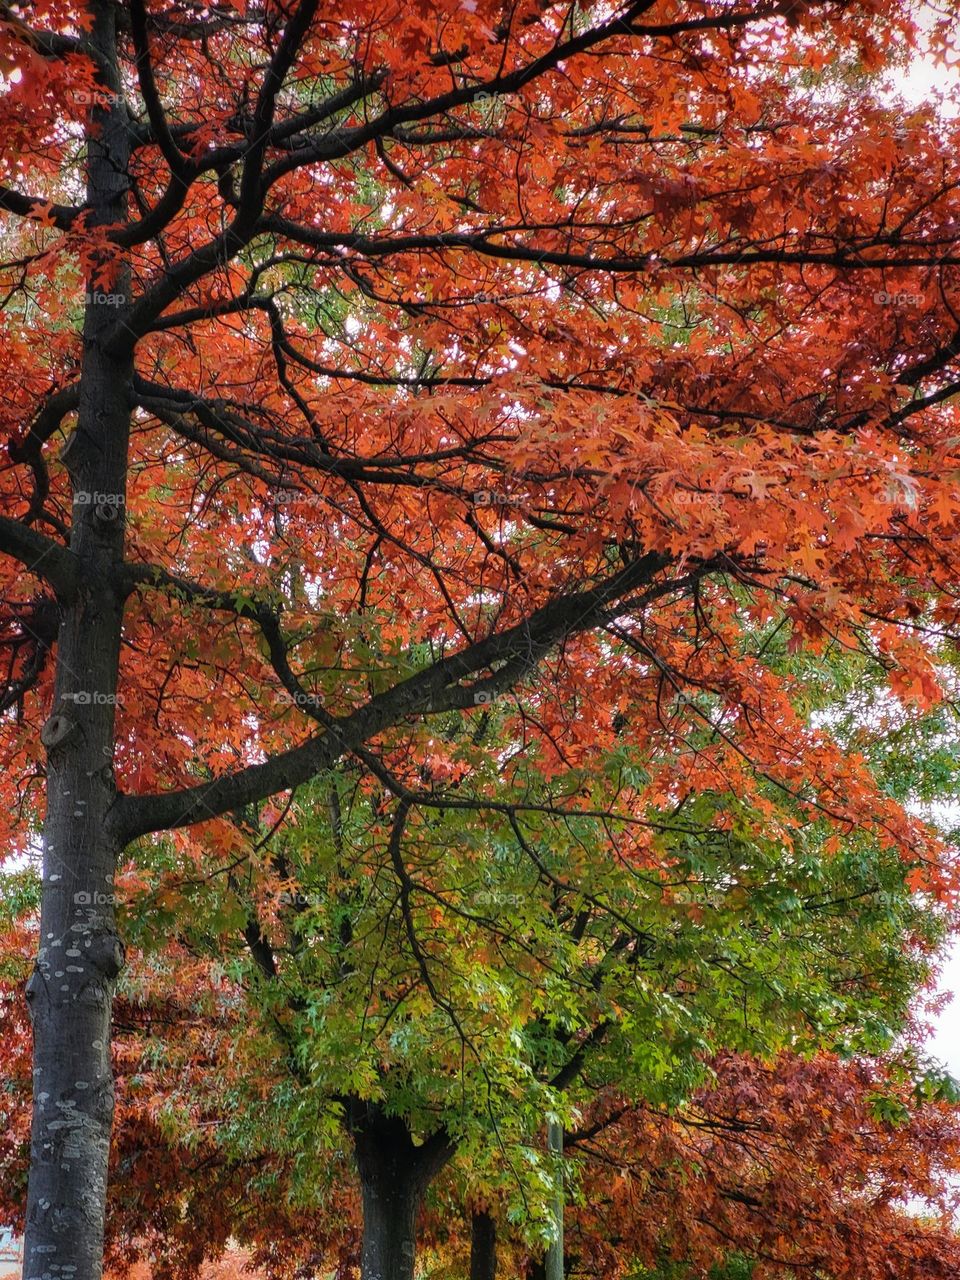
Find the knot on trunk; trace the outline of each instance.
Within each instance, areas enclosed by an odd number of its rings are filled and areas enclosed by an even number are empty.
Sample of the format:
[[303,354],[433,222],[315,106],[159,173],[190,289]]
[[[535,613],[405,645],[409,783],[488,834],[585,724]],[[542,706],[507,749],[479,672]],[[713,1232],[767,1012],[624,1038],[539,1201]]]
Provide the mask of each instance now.
[[76,722],[69,717],[60,713],[54,713],[44,724],[41,729],[40,736],[42,744],[50,751],[61,745],[72,735],[76,728]]
[[85,953],[90,964],[111,983],[119,974],[125,961],[125,948],[119,936],[113,933],[104,933],[93,936]]

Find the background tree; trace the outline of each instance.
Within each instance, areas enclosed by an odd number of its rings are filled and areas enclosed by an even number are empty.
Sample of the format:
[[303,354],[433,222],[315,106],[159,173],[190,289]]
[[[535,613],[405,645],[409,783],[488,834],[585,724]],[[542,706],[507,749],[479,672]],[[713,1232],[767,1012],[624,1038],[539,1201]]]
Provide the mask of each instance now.
[[[149,870],[149,887],[125,928],[132,941],[165,949],[173,927],[190,953],[209,954],[250,994],[245,1044],[230,1056],[245,1063],[254,1091],[233,1090],[233,1104],[255,1117],[243,1141],[318,1156],[324,1145],[341,1146],[336,1119],[343,1117],[361,1168],[367,1275],[410,1273],[417,1205],[430,1182],[454,1154],[471,1175],[473,1197],[509,1205],[513,1218],[548,1239],[554,1170],[542,1151],[543,1116],[576,1114],[604,1084],[635,1098],[675,1107],[690,1095],[710,1056],[729,1047],[765,1054],[827,1045],[870,1054],[887,1049],[901,1025],[947,917],[909,890],[916,869],[861,832],[838,843],[834,823],[810,823],[772,787],[754,810],[734,797],[701,793],[662,815],[645,808],[642,781],[667,762],[623,744],[599,767],[550,780],[580,808],[558,807],[535,770],[500,777],[496,803],[477,796],[488,760],[502,760],[512,748],[498,703],[487,716],[484,742],[466,747],[458,716],[443,717],[426,789],[412,766],[369,789],[359,768],[304,791],[289,807],[284,828],[252,834],[228,874],[165,856]],[[838,650],[816,662],[790,655],[774,630],[740,638],[782,676],[792,670],[795,701],[809,719],[834,711],[838,744],[856,735],[867,759],[886,730],[860,723],[845,699],[869,692],[870,668]],[[889,762],[878,770],[883,791],[932,797],[953,790],[955,732],[940,714],[905,719],[899,745],[912,761],[908,774]],[[272,1060],[279,1084],[266,1106],[263,1063]]]
[[[936,697],[930,643],[955,629],[957,230],[957,130],[926,109],[907,115],[863,92],[816,93],[817,69],[841,60],[876,69],[914,35],[910,12],[893,3],[540,5],[447,1],[388,11],[365,4],[233,7],[50,0],[0,11],[5,398],[0,413],[12,465],[3,473],[4,635],[8,649],[4,759],[12,849],[26,850],[42,817],[45,860],[38,960],[30,986],[36,1078],[26,1275],[99,1276],[111,1116],[110,1007],[124,955],[115,913],[116,875],[137,839],[199,825],[227,865],[236,843],[227,815],[300,787],[348,757],[376,772],[413,758],[429,768],[439,716],[517,689],[511,729],[542,777],[585,767],[626,722],[634,743],[670,761],[644,784],[654,807],[703,790],[762,805],[768,780],[918,861],[916,884],[937,892],[947,880],[925,831],[873,788],[863,762],[797,722],[777,678],[757,681],[735,649],[742,622],[784,617],[801,646],[829,632],[877,657],[904,698]],[[704,721],[696,700],[664,722],[663,696],[702,690],[711,701],[710,741],[687,752],[683,731]]]
[[[454,1161],[420,1230],[450,1267],[467,1247],[458,1223],[466,1206],[496,1206],[496,1215],[476,1213],[475,1260],[495,1227],[507,1273],[548,1237],[553,1170],[542,1149],[543,1115],[552,1111],[567,1116],[570,1188],[596,1207],[617,1150],[627,1183],[627,1213],[639,1179],[652,1179],[633,1237],[608,1238],[580,1215],[571,1247],[614,1268],[644,1241],[651,1260],[658,1199],[682,1194],[674,1178],[713,1178],[695,1152],[676,1154],[689,1132],[686,1103],[726,1046],[770,1055],[783,1046],[877,1054],[893,1044],[947,917],[910,891],[911,867],[858,832],[825,852],[834,824],[799,824],[782,797],[754,813],[731,797],[700,795],[659,820],[630,818],[640,766],[626,743],[594,772],[591,797],[578,814],[538,804],[532,775],[519,797],[503,784],[491,812],[469,790],[483,780],[481,761],[453,789],[439,781],[418,796],[407,790],[402,832],[395,801],[367,788],[359,768],[302,791],[281,828],[246,834],[231,863],[161,846],[126,878],[122,925],[137,958],[120,988],[121,1091],[115,1248],[129,1254],[133,1239],[187,1273],[237,1234],[272,1265],[355,1259],[360,1217],[346,1150],[360,1145],[366,1254],[411,1274],[399,1242],[414,1239],[417,1203],[443,1164]],[[856,738],[886,793],[934,802],[954,791],[958,755],[948,711],[898,716],[896,753],[887,750],[892,725],[862,711],[872,695],[869,668],[836,649],[814,662],[771,634],[763,642],[767,663],[794,676],[794,697],[809,718],[832,718],[840,745]],[[756,1123],[765,1135],[773,1073],[757,1064]],[[623,1114],[650,1125],[667,1125],[648,1153]],[[28,878],[8,883],[11,914],[29,911]],[[841,1182],[817,1217],[850,1212]],[[414,1161],[421,1150],[441,1152],[427,1179]],[[942,1236],[921,1233],[920,1257],[935,1256]],[[814,1106],[801,1120],[814,1133],[824,1113]],[[452,746],[463,738],[447,716],[443,741]],[[917,1192],[941,1181],[910,1170]],[[499,733],[500,705],[487,718],[487,738]],[[614,1119],[598,1150],[596,1117]],[[5,1037],[23,1037],[12,1006]],[[784,1088],[803,1068],[785,1059]],[[749,1253],[749,1218],[735,1236]],[[22,1043],[19,1097],[29,1076]],[[718,1229],[703,1266],[717,1262]],[[703,1196],[694,1196],[688,1211],[706,1214]],[[791,1161],[801,1148],[777,1136]],[[734,1174],[721,1169],[718,1187],[729,1189]],[[583,789],[579,777],[565,780],[569,795]],[[812,1097],[804,1085],[792,1116]],[[851,1253],[871,1260],[875,1245]],[[779,1228],[797,1203],[784,1203]]]
[[574,1274],[618,1276],[671,1263],[680,1275],[705,1276],[730,1253],[741,1258],[745,1275],[754,1279],[815,1273],[836,1280],[862,1280],[887,1274],[948,1277],[957,1269],[960,1247],[954,1218],[956,1193],[951,1187],[960,1154],[956,1091],[933,1076],[903,1079],[863,1059],[842,1062],[829,1055],[805,1061],[788,1055],[766,1068],[754,1060],[728,1057],[715,1061],[716,1081],[674,1117],[636,1111],[622,1118],[628,1131],[607,1137],[602,1126],[584,1140],[584,1201],[570,1213],[569,1247],[576,1260]]

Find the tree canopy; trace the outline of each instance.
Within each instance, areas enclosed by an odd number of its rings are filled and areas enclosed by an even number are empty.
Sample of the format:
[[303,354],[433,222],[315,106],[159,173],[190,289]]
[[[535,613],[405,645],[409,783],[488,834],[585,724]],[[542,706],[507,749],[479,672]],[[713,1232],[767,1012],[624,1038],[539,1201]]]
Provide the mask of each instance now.
[[[694,1087],[681,1065],[724,1048],[771,1052],[804,1022],[822,1035],[883,1036],[861,981],[859,1021],[836,1000],[862,922],[872,963],[889,949],[889,1000],[906,1001],[910,917],[949,909],[957,879],[947,846],[883,779],[864,744],[806,703],[801,665],[832,646],[854,655],[876,706],[920,714],[948,697],[957,612],[960,126],[929,104],[907,107],[883,93],[882,76],[918,46],[920,12],[889,0],[645,0],[581,5],[475,0],[190,4],[175,0],[42,0],[0,6],[0,345],[4,358],[0,611],[6,847],[25,856],[41,836],[44,861],[36,964],[29,985],[35,1080],[26,1276],[99,1280],[113,1099],[110,1016],[130,922],[117,903],[157,884],[179,936],[196,926],[173,880],[212,873],[258,967],[267,1008],[301,963],[272,1025],[293,1044],[296,1067],[360,1098],[382,1051],[375,1029],[345,1076],[304,1049],[304,1024],[354,1034],[347,1007],[319,1011],[314,995],[352,910],[400,948],[429,1034],[406,1048],[433,1059],[434,1029],[454,1012],[466,1030],[439,1051],[482,1041],[481,1004],[504,1002],[499,1030],[460,1078],[541,1104],[542,1083],[602,1025],[596,1052],[624,1060],[651,1036],[646,1074]],[[621,1005],[612,992],[646,946],[667,975],[664,985]],[[924,33],[933,57],[953,56],[957,6],[948,3]],[[736,1032],[734,991],[744,985],[771,1036]],[[317,875],[326,906],[271,912]],[[831,916],[802,908],[860,885],[868,897]],[[449,1126],[435,1083],[403,1104]],[[403,966],[385,970],[377,1018],[405,991]],[[483,893],[520,896],[507,930]],[[366,953],[341,976],[344,990],[372,965]],[[389,914],[375,886],[393,880],[398,900]],[[290,817],[315,833],[308,859]],[[278,926],[290,963],[269,958]]]

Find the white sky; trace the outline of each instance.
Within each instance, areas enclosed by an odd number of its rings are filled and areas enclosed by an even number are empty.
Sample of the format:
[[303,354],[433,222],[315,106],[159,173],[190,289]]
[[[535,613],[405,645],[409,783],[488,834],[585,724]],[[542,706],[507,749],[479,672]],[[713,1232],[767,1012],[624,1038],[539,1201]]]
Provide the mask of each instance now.
[[935,1032],[928,1044],[929,1052],[944,1063],[955,1077],[960,1078],[960,1001],[955,997],[960,990],[960,944],[955,944],[940,979],[940,989],[952,993],[954,997],[936,1021]]
[[[952,118],[960,114],[960,66],[943,67],[929,57],[918,57],[905,69],[892,76],[892,90],[909,102],[918,104],[933,99],[939,101],[942,114]],[[934,1032],[927,1046],[929,1053],[944,1063],[954,1076],[960,1079],[960,974],[960,939],[951,948],[939,980],[940,990],[951,994],[952,998],[943,1011],[934,1021]],[[957,821],[955,813],[950,819]]]

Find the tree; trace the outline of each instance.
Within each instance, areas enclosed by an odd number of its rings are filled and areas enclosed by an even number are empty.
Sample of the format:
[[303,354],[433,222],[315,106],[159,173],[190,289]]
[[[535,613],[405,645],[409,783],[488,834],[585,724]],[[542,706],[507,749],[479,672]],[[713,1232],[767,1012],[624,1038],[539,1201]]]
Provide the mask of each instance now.
[[910,874],[897,855],[854,838],[844,850],[824,851],[828,833],[810,823],[790,843],[753,832],[750,823],[777,825],[772,802],[759,818],[732,799],[701,794],[672,819],[636,827],[610,815],[633,810],[627,750],[615,759],[607,789],[595,782],[589,809],[606,815],[603,829],[587,814],[538,814],[534,795],[500,785],[500,814],[471,814],[464,790],[427,793],[396,805],[343,788],[332,828],[323,796],[305,789],[284,832],[269,840],[266,867],[253,861],[228,884],[211,866],[169,866],[169,891],[186,895],[162,922],[146,923],[164,947],[173,920],[189,953],[207,953],[250,993],[243,1041],[231,1060],[250,1085],[231,1089],[231,1107],[253,1118],[254,1147],[292,1146],[321,1166],[324,1143],[342,1144],[334,1120],[342,1114],[357,1154],[365,1200],[364,1240],[397,1260],[399,1238],[413,1246],[416,1205],[441,1167],[457,1153],[478,1185],[547,1234],[552,1197],[552,1166],[539,1148],[544,1113],[571,1114],[605,1081],[637,1097],[677,1106],[701,1078],[704,1057],[727,1045],[769,1054],[779,1047],[844,1043],[861,1052],[885,1047],[901,1022],[938,930],[936,915],[905,886]]
[[[730,1046],[762,1054],[828,1045],[863,1054],[885,1049],[897,1033],[942,928],[930,903],[907,888],[912,873],[897,854],[855,833],[829,854],[833,823],[801,823],[774,788],[756,813],[732,797],[701,795],[660,820],[631,821],[643,769],[625,743],[594,774],[587,811],[545,812],[532,790],[501,782],[495,811],[477,813],[466,785],[408,794],[404,815],[355,768],[300,792],[283,828],[252,832],[226,869],[218,853],[158,846],[127,875],[121,919],[136,960],[120,988],[121,1123],[116,1152],[115,1228],[189,1269],[236,1234],[259,1247],[282,1238],[281,1258],[316,1268],[319,1255],[350,1260],[358,1211],[343,1153],[352,1142],[361,1169],[366,1275],[383,1265],[411,1273],[416,1211],[428,1185],[451,1159],[453,1182],[440,1203],[497,1207],[517,1265],[522,1234],[536,1246],[549,1236],[554,1168],[541,1147],[543,1113],[593,1115],[598,1088],[635,1107],[684,1107],[714,1057]],[[832,715],[841,747],[856,738],[869,759],[891,732],[853,713],[870,691],[870,669],[839,650],[813,663],[772,634],[751,638],[775,670],[796,675],[795,697],[811,718]],[[955,792],[955,734],[940,709],[899,726],[898,755],[875,764],[880,784],[897,795],[935,799]],[[496,1220],[479,1210],[473,1259],[491,1269]],[[453,713],[437,721],[451,750],[464,736]],[[13,916],[30,911],[21,889],[8,894]],[[579,776],[553,780],[571,795],[583,790]],[[499,735],[500,705],[489,712],[486,736]],[[484,784],[480,754],[463,777]],[[17,1042],[14,1006],[2,1040]],[[452,1235],[442,1216],[428,1239]],[[16,1196],[15,1158],[5,1181]]]
[[[227,1094],[239,1147],[223,1153],[230,1163],[259,1152],[294,1151],[321,1170],[318,1200],[324,1202],[328,1148],[342,1151],[341,1115],[358,1158],[365,1203],[364,1240],[370,1255],[387,1254],[406,1275],[401,1238],[412,1256],[416,1208],[432,1178],[454,1156],[470,1173],[461,1198],[507,1206],[534,1236],[548,1238],[554,1167],[542,1149],[542,1117],[590,1109],[592,1093],[603,1084],[634,1100],[679,1106],[703,1076],[704,1060],[729,1047],[765,1054],[827,1045],[861,1053],[885,1050],[901,1026],[947,915],[910,891],[913,873],[898,854],[857,833],[837,844],[833,823],[807,821],[771,787],[754,810],[734,796],[698,795],[665,815],[642,809],[644,777],[666,762],[623,743],[593,770],[580,813],[541,804],[537,772],[500,773],[497,802],[479,803],[473,791],[510,748],[499,704],[488,713],[484,743],[467,747],[457,713],[438,718],[434,770],[461,783],[418,789],[413,766],[388,779],[399,803],[353,768],[302,792],[288,808],[284,828],[250,832],[247,856],[224,878],[218,860],[186,860],[170,851],[140,868],[149,888],[126,908],[125,932],[138,947],[165,954],[175,929],[178,952],[208,957],[247,993],[241,1044],[230,1047],[231,1077],[196,1083],[207,1117]],[[890,726],[863,724],[855,703],[882,687],[867,665],[837,649],[816,661],[790,654],[773,627],[767,635],[741,637],[741,647],[761,649],[770,668],[794,675],[794,698],[809,719],[832,715],[841,749],[855,738],[868,759],[887,738]],[[955,728],[938,712],[904,720],[897,745],[911,767],[876,763],[879,785],[904,799],[955,793]],[[581,771],[551,779],[564,795],[583,795],[586,779]],[[191,1072],[192,1056],[167,1049],[172,1081]]]
[[[110,1007],[123,956],[114,903],[116,870],[135,841],[200,825],[229,861],[230,814],[300,787],[347,756],[376,772],[412,755],[429,768],[435,716],[515,691],[515,732],[543,773],[587,763],[625,721],[637,743],[676,741],[676,761],[649,781],[649,800],[732,786],[750,799],[762,775],[920,858],[931,890],[944,882],[921,828],[876,794],[863,767],[813,731],[799,737],[778,683],[750,684],[727,648],[742,619],[783,614],[800,645],[830,632],[876,653],[904,698],[936,696],[927,637],[953,628],[957,204],[955,130],[924,110],[906,116],[863,91],[816,92],[818,69],[846,60],[877,69],[914,27],[894,3],[565,6],[436,3],[383,12],[368,5],[212,6],[50,0],[1,10],[4,423],[11,465],[4,475],[5,774],[12,845],[24,850],[41,818],[45,863],[38,960],[30,986],[36,1084],[25,1274],[99,1276],[111,1116]],[[715,719],[708,749],[686,758],[679,730],[705,714],[694,704],[663,724],[663,698],[707,689]]]
[[[611,1094],[597,1098],[592,1111],[564,1140],[578,1189],[567,1209],[567,1274],[620,1280],[777,1280],[812,1274],[836,1280],[875,1280],[877,1276],[948,1277],[956,1273],[960,1249],[955,1218],[955,1178],[960,1153],[956,1083],[917,1062],[895,1064],[823,1054],[806,1059],[787,1053],[768,1065],[743,1055],[723,1055],[714,1061],[714,1077],[679,1110],[634,1106]],[[457,1186],[448,1180],[439,1189],[433,1213],[450,1226],[440,1274],[464,1275],[465,1232],[457,1232]],[[511,1256],[502,1274],[542,1274],[501,1213],[495,1223]]]
[[[729,1055],[716,1061],[716,1081],[676,1116],[611,1107],[615,1127],[608,1130],[599,1115],[583,1128],[584,1197],[570,1217],[571,1249],[586,1275],[621,1276],[638,1267],[675,1266],[679,1276],[706,1276],[731,1253],[750,1264],[745,1273],[754,1280],[812,1273],[836,1280],[863,1280],[882,1275],[945,1277],[955,1274],[960,1254],[951,1186],[960,1153],[955,1086],[945,1093],[935,1076],[908,1077],[864,1060],[841,1061],[828,1054],[804,1061],[788,1054],[772,1066]],[[926,1201],[925,1217],[916,1201]]]

